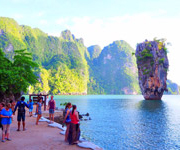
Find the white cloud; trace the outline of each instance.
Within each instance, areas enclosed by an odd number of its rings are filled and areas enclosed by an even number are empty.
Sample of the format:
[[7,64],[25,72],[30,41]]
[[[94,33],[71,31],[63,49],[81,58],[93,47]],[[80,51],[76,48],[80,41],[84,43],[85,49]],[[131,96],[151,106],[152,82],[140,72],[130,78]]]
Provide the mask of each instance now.
[[24,16],[22,14],[16,13],[11,16],[16,20],[24,18]]
[[70,20],[69,18],[60,18],[56,20],[55,23],[59,25],[63,25],[68,23]]
[[46,12],[38,12],[37,15],[38,17],[42,17],[45,13]]
[[38,22],[42,25],[48,25],[48,21],[46,20],[41,20]]
[[159,12],[158,13],[162,15],[167,14],[167,11],[162,9],[161,9],[157,11]]
[[167,12],[163,10],[159,10],[158,12],[150,13],[146,13],[130,15],[120,16],[108,18],[101,19],[86,17],[62,18],[56,21],[57,24],[63,26],[61,25],[68,27],[75,36],[79,38],[82,37],[84,40],[86,46],[97,44],[103,47],[111,43],[116,40],[124,40],[128,42],[134,49],[137,43],[143,42],[146,39],[151,40],[155,37],[160,38],[165,38],[172,43],[172,47],[169,48],[170,53],[168,54],[170,63],[170,69],[169,73],[168,78],[175,82],[177,82],[180,86],[180,81],[179,77],[180,73],[178,70],[180,62],[179,56],[180,56],[179,44],[180,26],[180,17],[177,16],[172,18],[168,18],[164,16]]

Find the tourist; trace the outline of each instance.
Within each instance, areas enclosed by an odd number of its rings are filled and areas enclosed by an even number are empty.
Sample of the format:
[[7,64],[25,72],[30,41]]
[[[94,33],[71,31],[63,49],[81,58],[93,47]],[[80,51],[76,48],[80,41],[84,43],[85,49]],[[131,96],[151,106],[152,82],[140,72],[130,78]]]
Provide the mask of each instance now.
[[40,99],[42,99],[42,104],[44,104],[44,99],[41,93],[40,94],[38,99],[42,98]]
[[[12,100],[10,101],[11,105],[12,112],[14,112],[15,106],[16,104],[14,100]],[[13,122],[13,117],[12,120]]]
[[70,123],[71,122],[70,115],[70,108],[72,107],[71,103],[67,103],[66,107],[65,108],[65,116],[63,122],[64,123],[65,123],[67,128],[66,129],[65,138],[65,142],[68,142],[68,138]]
[[56,105],[55,100],[54,101],[53,96],[51,96],[51,99],[48,104],[49,108],[49,115],[50,123],[53,123],[54,121],[54,113]]
[[36,120],[36,124],[37,126],[40,118],[41,118],[42,114],[42,109],[41,111],[42,103],[42,98],[41,96],[38,100],[36,108],[37,119]]
[[49,98],[48,94],[47,96],[46,101],[46,106],[48,109]]
[[29,112],[30,118],[32,116],[33,106],[34,103],[33,103],[32,99],[30,99],[29,104]]
[[1,112],[5,105],[3,102],[1,103],[0,104],[0,127],[3,131],[3,127],[1,121]]
[[71,122],[70,125],[68,138],[69,144],[76,144],[79,142],[80,132],[79,124],[80,126],[79,121],[79,116],[77,111],[75,110],[77,109],[76,105],[73,105],[73,108],[71,112],[70,113]]
[[11,141],[10,137],[9,139],[10,129],[10,125],[12,122],[12,116],[13,112],[12,114],[11,104],[9,103],[5,105],[7,106],[6,107],[2,109],[1,114],[1,118],[2,118],[1,122],[3,127],[2,140],[2,142],[5,142],[5,138],[6,136],[6,140]]
[[14,111],[16,103],[15,100],[12,100],[10,101],[11,105],[12,113]]
[[20,131],[20,125],[22,119],[23,128],[23,132],[24,131],[26,130],[25,125],[25,107],[29,108],[28,104],[25,102],[24,103],[25,97],[21,97],[21,101],[18,101],[15,107],[15,109],[13,113],[15,114],[17,108],[18,106],[18,116],[17,114],[18,127],[17,131]]

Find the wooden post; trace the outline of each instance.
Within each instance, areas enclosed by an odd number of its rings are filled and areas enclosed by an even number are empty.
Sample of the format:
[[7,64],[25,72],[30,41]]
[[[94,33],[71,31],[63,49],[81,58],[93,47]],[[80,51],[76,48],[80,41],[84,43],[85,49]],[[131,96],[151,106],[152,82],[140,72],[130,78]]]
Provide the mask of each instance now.
[[[44,102],[44,111],[46,111],[46,97],[47,95],[41,95],[41,94],[29,94],[29,99],[31,99],[31,97],[33,97],[33,101],[34,103],[37,103],[38,99],[39,96],[44,96],[45,99],[42,100],[45,100],[43,101]],[[34,96],[34,97],[33,97]]]

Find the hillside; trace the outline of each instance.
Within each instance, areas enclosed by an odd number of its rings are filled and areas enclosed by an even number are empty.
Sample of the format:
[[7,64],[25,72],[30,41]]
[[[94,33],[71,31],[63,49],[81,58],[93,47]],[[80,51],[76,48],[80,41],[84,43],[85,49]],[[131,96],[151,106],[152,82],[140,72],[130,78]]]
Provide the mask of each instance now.
[[122,41],[116,41],[104,48],[99,56],[91,61],[89,61],[90,68],[90,81],[88,91],[88,93],[95,93],[97,92],[103,94],[135,94],[139,93],[140,90],[138,85],[137,74],[137,69],[134,56],[133,58],[131,53],[135,51],[130,47],[130,45],[124,41],[120,40]]
[[168,92],[164,94],[176,94],[174,95],[179,94],[180,94],[179,91],[179,87],[175,82],[174,84],[171,80],[167,80],[167,86]]
[[95,45],[88,47],[88,51],[90,55],[90,59],[93,60],[95,58],[99,57],[100,54],[102,50],[100,47],[101,46]]
[[[29,93],[34,93],[43,92],[55,94],[135,94],[140,93],[137,77],[137,73],[136,58],[132,54],[134,50],[128,43],[122,40],[120,41],[116,41],[102,49],[98,45],[94,45],[87,48],[85,46],[82,38],[78,39],[68,30],[61,32],[60,37],[50,36],[37,28],[32,28],[25,25],[20,25],[13,19],[4,17],[0,17],[0,47],[6,54],[7,58],[13,59],[14,50],[23,49],[27,49],[27,51],[32,53],[33,60],[38,63],[40,67],[35,72],[39,77],[39,83],[32,87],[29,87]],[[172,84],[168,84],[169,93],[179,93],[179,91],[174,90],[174,86],[169,86]]]
[[43,91],[55,94],[62,93],[87,93],[87,83],[89,76],[87,62],[84,55],[89,56],[87,49],[84,45],[82,39],[76,39],[74,35],[68,30],[62,32],[60,37],[47,36],[47,34],[36,28],[34,29],[28,26],[22,26],[18,25],[16,21],[8,18],[0,17],[0,48],[2,48],[9,58],[13,58],[13,51],[19,49],[27,49],[27,51],[32,53],[33,59],[41,66],[39,70],[36,71],[39,75],[41,83],[34,87],[31,87],[30,92],[41,92]]

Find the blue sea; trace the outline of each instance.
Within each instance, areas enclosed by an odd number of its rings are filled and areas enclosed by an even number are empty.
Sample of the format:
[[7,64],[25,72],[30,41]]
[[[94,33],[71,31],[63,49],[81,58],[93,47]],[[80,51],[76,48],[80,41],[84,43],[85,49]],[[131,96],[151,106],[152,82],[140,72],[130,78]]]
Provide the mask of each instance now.
[[85,121],[81,121],[81,133],[86,139],[107,150],[171,150],[175,150],[180,149],[180,96],[176,96],[164,95],[162,100],[154,100],[150,101],[144,100],[143,96],[127,95],[91,95],[87,96],[55,96],[56,103],[60,108],[65,106],[60,106],[60,103],[69,102],[76,105],[78,110],[81,114],[89,113],[92,120]]

